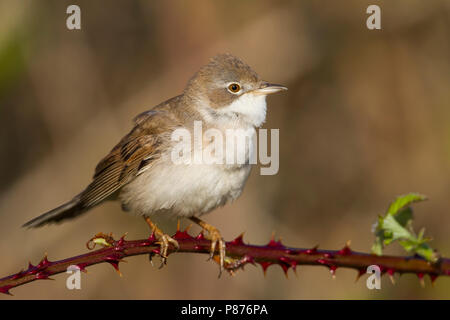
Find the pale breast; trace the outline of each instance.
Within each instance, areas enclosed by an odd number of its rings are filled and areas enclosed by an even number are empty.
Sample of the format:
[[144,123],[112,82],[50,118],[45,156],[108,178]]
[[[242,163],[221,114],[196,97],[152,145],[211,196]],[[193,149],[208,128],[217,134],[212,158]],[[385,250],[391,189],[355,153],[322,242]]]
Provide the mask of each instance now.
[[175,164],[168,162],[154,164],[150,170],[145,171],[122,189],[119,196],[125,206],[136,214],[147,215],[160,214],[183,217],[200,216],[239,197],[251,170],[251,165],[247,164],[237,167],[213,164]]
[[[239,197],[242,191],[251,170],[251,161],[254,150],[256,133],[252,125],[244,125],[235,118],[229,121],[216,123],[212,126],[202,128],[204,134],[200,136],[203,151],[208,150],[212,152],[204,152],[222,161],[212,163],[207,161],[195,162],[194,151],[191,156],[189,164],[183,163],[174,163],[170,154],[173,150],[173,145],[167,149],[167,153],[153,163],[128,184],[121,189],[119,196],[124,206],[135,214],[146,215],[162,214],[177,217],[200,216]],[[218,140],[208,137],[207,130],[212,128],[219,132],[222,140],[221,144],[215,145]],[[232,162],[228,161],[227,156],[230,152],[226,142],[228,138],[234,142]],[[194,137],[189,144],[194,150],[195,130],[190,129]],[[237,147],[239,141],[243,142],[244,148]],[[216,152],[218,148],[224,147],[223,152]]]

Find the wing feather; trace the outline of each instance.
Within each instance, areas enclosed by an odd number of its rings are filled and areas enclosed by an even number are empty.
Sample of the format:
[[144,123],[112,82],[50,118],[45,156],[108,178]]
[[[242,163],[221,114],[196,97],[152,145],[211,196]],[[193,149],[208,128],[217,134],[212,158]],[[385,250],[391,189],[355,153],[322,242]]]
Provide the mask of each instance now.
[[112,149],[110,153],[99,162],[95,169],[93,180],[89,186],[80,194],[80,200],[84,208],[92,207],[98,204],[104,200],[114,196],[120,188],[131,181],[137,176],[149,168],[161,154],[161,150],[162,140],[165,139],[165,134],[173,128],[180,125],[178,119],[167,110],[175,107],[181,98],[181,96],[177,96],[137,116],[134,120],[134,128]]
[[97,166],[92,183],[89,185],[81,195],[81,200],[84,206],[91,207],[97,204],[112,195],[122,187],[133,179],[148,166],[152,163],[148,159],[155,160],[159,155],[159,143],[157,135],[137,135],[125,137]]

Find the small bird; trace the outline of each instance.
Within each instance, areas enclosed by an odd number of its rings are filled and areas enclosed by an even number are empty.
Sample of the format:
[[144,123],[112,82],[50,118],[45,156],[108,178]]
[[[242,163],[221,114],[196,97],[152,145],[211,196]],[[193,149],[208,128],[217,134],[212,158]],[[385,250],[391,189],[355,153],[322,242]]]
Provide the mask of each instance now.
[[[97,164],[92,182],[80,193],[68,202],[33,219],[22,226],[34,228],[75,218],[107,200],[119,200],[124,210],[142,216],[151,228],[160,245],[161,267],[165,262],[170,243],[178,249],[178,242],[159,229],[150,217],[160,215],[182,218],[188,218],[208,232],[206,238],[211,240],[210,259],[215,255],[217,245],[221,272],[223,268],[225,253],[225,243],[218,229],[200,219],[199,217],[239,197],[244,187],[252,166],[249,160],[249,152],[245,153],[245,163],[173,163],[171,156],[175,143],[171,134],[176,130],[182,127],[193,133],[195,122],[201,122],[203,129],[213,128],[225,134],[226,130],[235,129],[256,129],[264,123],[266,116],[266,95],[288,89],[283,86],[269,83],[260,79],[252,69],[240,59],[230,54],[221,54],[214,57],[189,80],[182,94],[172,98],[135,117],[133,129]],[[211,144],[211,139],[202,139],[204,148]]]

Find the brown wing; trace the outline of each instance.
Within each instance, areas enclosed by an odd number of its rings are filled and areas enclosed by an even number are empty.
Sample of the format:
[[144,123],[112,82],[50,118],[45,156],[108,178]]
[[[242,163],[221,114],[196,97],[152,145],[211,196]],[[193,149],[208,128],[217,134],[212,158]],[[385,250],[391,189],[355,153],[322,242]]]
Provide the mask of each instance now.
[[143,171],[156,159],[160,157],[160,151],[161,141],[165,133],[169,131],[174,127],[178,125],[178,121],[167,109],[175,106],[180,98],[180,95],[162,103],[152,109],[142,113],[134,119],[134,127],[131,132],[122,139],[111,151],[105,158],[100,161],[96,168],[92,183],[80,194],[80,198],[82,205],[86,208],[94,206],[107,198],[111,196],[123,186],[128,183]]
[[135,127],[131,133],[124,137],[120,143],[103,159],[99,163],[96,168],[92,183],[82,192],[80,199],[84,207],[91,207],[99,203],[113,194],[124,185],[129,182],[138,175],[140,171],[150,164],[155,159],[159,156],[159,140],[157,135],[151,134],[144,134],[139,127]]

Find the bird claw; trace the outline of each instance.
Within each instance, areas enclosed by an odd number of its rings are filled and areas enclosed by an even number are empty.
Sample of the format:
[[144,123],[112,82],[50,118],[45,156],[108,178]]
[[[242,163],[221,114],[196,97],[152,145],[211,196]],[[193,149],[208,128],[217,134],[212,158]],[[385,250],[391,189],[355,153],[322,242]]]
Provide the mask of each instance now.
[[[171,243],[178,251],[179,247],[179,246],[178,242],[167,234],[162,233],[161,231],[155,230],[155,237],[156,237],[158,241],[157,240],[156,244],[160,245],[159,254],[161,258],[161,264],[158,269],[160,269],[165,265],[167,264],[168,250]],[[150,256],[150,260],[151,262],[151,258]]]
[[205,238],[211,241],[210,256],[208,260],[212,260],[215,255],[217,243],[219,246],[218,250],[219,262],[218,260],[219,266],[219,279],[224,269],[224,263],[226,251],[226,244],[220,233],[218,229],[211,225],[194,216],[195,217],[190,217],[191,220],[202,227],[206,231],[208,232],[208,236]]
[[[155,223],[153,223],[149,217],[144,215],[144,219],[152,230],[153,234],[157,241],[156,243],[160,246],[159,250],[159,254],[161,258],[161,264],[159,268],[161,269],[167,262],[168,250],[171,243],[178,251],[179,245],[177,241],[168,235],[164,233],[157,227]],[[153,255],[152,252],[149,256],[149,259],[152,265],[153,265],[152,259]]]
[[210,255],[208,259],[206,260],[208,261],[213,259],[215,254],[217,245],[218,245],[219,257],[219,279],[221,276],[222,272],[224,268],[224,263],[226,247],[225,242],[220,233],[218,229],[212,226],[208,226],[210,227],[206,230],[208,231],[208,235],[207,240],[208,238],[211,242]]

